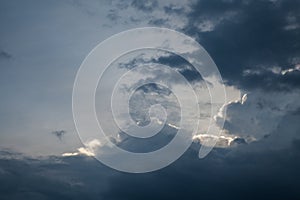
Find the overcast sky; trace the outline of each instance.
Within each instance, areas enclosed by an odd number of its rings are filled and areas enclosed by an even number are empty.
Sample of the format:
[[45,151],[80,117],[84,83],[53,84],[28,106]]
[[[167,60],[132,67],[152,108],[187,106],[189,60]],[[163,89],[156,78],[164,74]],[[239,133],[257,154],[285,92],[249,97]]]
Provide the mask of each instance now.
[[[0,92],[1,96],[0,113],[0,199],[7,199],[202,199],[298,199],[300,195],[299,189],[300,129],[300,1],[294,0],[245,1],[223,0],[162,1],[150,0],[141,1],[133,0],[121,0],[111,1],[101,0],[81,1],[77,0],[45,1],[32,0],[24,1],[7,1],[0,1]],[[94,47],[107,38],[122,31],[146,26],[168,28],[181,32],[193,38],[203,46],[214,61],[220,72],[226,88],[228,99],[220,108],[214,119],[217,127],[220,122],[225,122],[216,146],[204,159],[198,159],[198,151],[204,141],[215,136],[205,135],[201,129],[193,139],[193,144],[181,158],[169,166],[159,171],[143,174],[129,174],[116,171],[105,166],[93,158],[95,147],[101,145],[101,141],[93,140],[84,146],[77,135],[72,114],[72,91],[77,71],[85,58]],[[105,109],[101,110],[101,98],[105,93],[105,87],[96,94],[99,118],[107,119],[104,126],[114,135],[113,140],[122,148],[133,151],[142,152],[160,148],[171,140],[178,129],[178,103],[169,90],[160,86],[150,85],[141,88],[133,95],[130,104],[133,119],[139,124],[149,123],[148,108],[154,103],[164,104],[169,117],[166,124],[158,136],[151,141],[146,142],[126,136],[123,131],[115,129],[108,116]],[[146,51],[126,55],[111,65],[114,69],[107,72],[107,79],[102,80],[108,85],[121,73],[134,67],[152,63],[168,65],[182,74],[191,84],[202,99],[207,98],[201,89],[205,86],[201,77],[183,58],[168,53]],[[157,70],[150,73],[146,71],[137,72],[133,75],[136,79],[145,75],[174,82],[175,87],[181,87],[177,79],[163,76],[163,71]],[[209,111],[205,99],[200,105],[206,115]],[[131,81],[123,83],[124,88]],[[227,116],[222,114],[227,108]]]

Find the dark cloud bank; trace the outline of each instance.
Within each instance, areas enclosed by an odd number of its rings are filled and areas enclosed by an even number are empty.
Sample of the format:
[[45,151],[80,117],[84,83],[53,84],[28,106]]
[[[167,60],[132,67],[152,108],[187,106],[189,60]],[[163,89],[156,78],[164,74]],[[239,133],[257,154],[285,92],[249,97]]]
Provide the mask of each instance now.
[[[210,1],[199,1],[192,6],[193,10],[189,15],[189,22],[184,31],[189,34],[198,37],[199,41],[211,55],[219,68],[223,77],[229,84],[233,84],[241,88],[263,88],[267,85],[277,84],[280,82],[292,86],[300,86],[294,80],[288,81],[284,78],[277,77],[271,73],[268,74],[264,73],[260,76],[249,77],[244,82],[243,73],[244,70],[261,68],[264,70],[275,66],[279,66],[283,68],[290,68],[295,63],[299,63],[300,47],[299,39],[300,35],[299,22],[300,24],[300,2],[291,0],[283,1]],[[195,27],[195,22],[199,21],[209,19],[216,25],[213,31],[205,32],[199,32],[199,28]],[[270,89],[279,89],[275,86],[266,88]],[[299,80],[299,74],[297,76]]]
[[257,151],[249,150],[249,147],[237,148],[233,150],[215,149],[209,156],[202,160],[198,159],[197,154],[198,147],[196,144],[177,161],[170,166],[159,171],[145,174],[129,174],[117,172],[102,165],[97,161],[88,157],[53,157],[34,159],[2,151],[1,156],[0,178],[1,182],[1,199],[18,199],[22,198],[31,199],[274,199],[298,199],[300,194],[299,188],[300,146],[300,140],[296,140],[288,149]]

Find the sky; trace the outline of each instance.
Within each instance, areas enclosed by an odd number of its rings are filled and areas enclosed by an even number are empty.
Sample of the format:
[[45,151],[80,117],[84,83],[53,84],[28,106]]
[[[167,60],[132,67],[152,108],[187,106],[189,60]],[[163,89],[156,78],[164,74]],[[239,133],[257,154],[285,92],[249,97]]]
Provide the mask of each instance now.
[[[167,1],[149,0],[142,1],[132,0],[92,0],[88,1],[70,0],[54,1],[38,0],[18,1],[1,0],[0,5],[0,91],[1,95],[0,114],[0,199],[7,199],[171,199],[299,199],[300,132],[300,2],[295,0],[264,0],[255,1],[215,0]],[[98,156],[110,155],[110,146],[88,126],[84,137],[78,133],[73,119],[72,106],[72,92],[77,73],[84,60],[98,44],[113,35],[131,29],[144,27],[167,28],[185,34],[200,43],[214,61],[212,62],[199,58],[210,67],[216,66],[223,82],[222,88],[209,76],[199,73],[186,59],[170,52],[147,49],[126,53],[113,62],[99,82],[95,94],[96,114],[104,131],[109,132],[112,143],[125,150],[140,153],[157,150],[170,143],[180,129],[180,115],[182,108],[179,99],[187,103],[193,98],[186,93],[185,84],[163,66],[167,65],[189,83],[199,101],[200,114],[188,105],[186,127],[193,127],[198,115],[201,122],[195,134],[189,138],[193,144],[177,160],[164,168],[152,172],[136,174],[121,172],[110,168],[97,160]],[[126,131],[131,130],[122,109],[127,102],[133,123],[143,127],[155,119],[156,126],[165,122],[157,135],[147,140],[129,136]],[[131,72],[120,81],[116,93],[116,115],[112,115],[105,98],[117,81],[125,72]],[[141,80],[146,79],[152,81],[162,80],[171,84],[171,88],[156,84],[150,84],[139,87],[126,102],[124,94],[130,90],[129,85],[139,85]],[[177,40],[176,49],[188,55],[193,55],[194,50]],[[154,104],[162,104],[165,112],[152,116],[148,109]],[[211,152],[199,160],[199,148],[216,143]],[[215,90],[216,104],[209,103],[209,89]],[[126,47],[126,38],[110,48]],[[160,40],[150,36],[146,38],[154,44]],[[222,89],[224,85],[227,99],[223,102]],[[123,129],[116,126],[114,119],[118,122]],[[212,114],[210,106],[216,106]],[[210,82],[204,82],[208,76]],[[210,126],[212,131],[206,132]]]

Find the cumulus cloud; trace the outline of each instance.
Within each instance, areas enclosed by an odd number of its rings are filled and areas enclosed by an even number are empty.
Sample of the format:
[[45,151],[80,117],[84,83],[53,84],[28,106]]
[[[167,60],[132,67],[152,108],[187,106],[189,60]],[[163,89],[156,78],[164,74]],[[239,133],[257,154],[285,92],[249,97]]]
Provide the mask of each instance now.
[[[290,115],[294,112],[300,108],[299,97],[300,99],[300,94],[298,90],[290,92],[266,92],[262,90],[257,90],[252,92],[249,94],[245,94],[242,100],[229,103],[227,106],[227,114],[225,120],[225,125],[224,127],[229,134],[244,138],[248,142],[259,140],[266,138],[271,135],[279,129],[279,125],[286,116]],[[291,126],[287,128],[295,133],[292,135],[286,135],[285,137],[297,138],[298,133],[298,128]],[[291,121],[292,125],[295,122]]]
[[76,152],[67,152],[62,154],[63,157],[74,156],[82,155],[87,156],[95,156],[96,152],[99,153],[98,150],[101,145],[102,145],[100,141],[96,139],[94,139],[90,141],[85,143],[84,146],[86,147],[82,147],[78,148]]
[[[207,88],[210,87],[222,92],[223,88],[217,89],[217,86],[212,85],[210,82],[206,83],[204,82],[200,73],[189,63],[181,57],[173,54],[160,51],[155,51],[153,55],[146,52],[141,53],[132,59],[131,57],[127,60],[120,62],[118,66],[122,69],[131,70],[132,75],[126,82],[122,82],[122,90],[118,91],[121,93],[135,85],[139,85],[139,78],[143,82],[146,77],[155,82],[157,80],[164,80],[172,84],[172,88],[168,89],[154,84],[145,85],[139,88],[131,97],[129,104],[130,113],[132,117],[137,123],[139,125],[147,124],[150,120],[148,111],[151,105],[158,104],[162,105],[166,109],[167,117],[167,126],[172,127],[179,127],[180,113],[180,107],[172,91],[175,87],[178,91],[183,91],[186,89],[178,79],[171,76],[162,69],[154,69],[150,71],[134,71],[135,67],[143,66],[150,63],[159,63],[170,67],[180,73],[191,85],[195,91],[201,111],[199,129],[193,139],[198,141],[203,144],[204,141],[219,139],[217,146],[220,147],[227,147],[231,145],[231,141],[237,138],[237,136],[228,135],[215,125],[211,125],[215,128],[214,135],[205,134],[209,128],[208,125],[212,117],[210,108],[211,106],[211,100]],[[240,91],[233,87],[226,86],[227,96],[227,102],[240,98]],[[190,115],[190,123],[197,123],[197,117]],[[222,106],[222,100],[220,97],[215,103],[221,102],[218,106],[220,109]],[[189,97],[185,97],[184,92],[178,94],[185,98],[191,98]],[[149,149],[146,144],[142,143],[145,149]],[[161,133],[171,135],[165,130]],[[191,113],[196,112],[192,108]],[[161,142],[156,142],[157,144],[161,144]],[[167,137],[165,140],[170,141]],[[220,136],[218,132],[222,132]]]
[[[203,0],[204,1],[194,1],[182,7],[178,2],[164,6],[164,15],[168,15],[176,13],[178,16],[184,15],[184,24],[181,30],[197,39],[208,51],[212,56],[219,68],[226,83],[232,85],[248,93],[248,99],[242,104],[242,100],[230,103],[226,106],[228,110],[228,117],[225,124],[225,131],[222,137],[228,138],[232,141],[244,140],[248,142],[262,139],[277,130],[279,123],[290,113],[298,109],[297,98],[298,100],[299,76],[298,63],[300,49],[297,41],[299,37],[298,27],[299,17],[299,6],[291,1],[270,1],[258,2],[236,1],[223,1],[219,2]],[[176,68],[176,63],[181,63],[175,57],[167,56],[163,56],[157,59]],[[189,80],[195,80],[196,72],[189,70],[188,65],[186,65],[186,74]],[[157,11],[163,5],[157,4]],[[128,64],[133,67],[137,62]],[[152,21],[155,14],[150,14]],[[203,140],[204,136],[195,137]],[[228,143],[227,139],[223,144]],[[263,91],[267,91],[266,95]],[[154,61],[150,59],[147,61]]]

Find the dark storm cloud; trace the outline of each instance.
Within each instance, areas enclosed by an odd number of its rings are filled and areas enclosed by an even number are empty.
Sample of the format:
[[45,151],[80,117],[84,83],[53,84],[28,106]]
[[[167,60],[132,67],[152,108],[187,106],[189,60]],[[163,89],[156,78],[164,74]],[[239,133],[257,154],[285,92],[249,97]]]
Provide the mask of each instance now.
[[178,130],[174,128],[167,125],[165,125],[162,130],[157,134],[147,139],[144,139],[130,136],[124,132],[120,132],[120,137],[124,138],[119,144],[118,142],[118,146],[127,151],[129,151],[139,153],[145,153],[158,150],[162,148],[166,145],[173,139],[176,134]]
[[296,70],[284,73],[285,74],[276,73],[269,71],[263,70],[256,74],[256,73],[243,76],[242,87],[249,90],[257,88],[259,85],[259,88],[271,91],[271,90],[284,91],[291,91],[295,89],[299,89],[300,87],[300,71]]
[[180,56],[173,54],[168,55],[170,56],[162,56],[157,59],[157,62],[161,64],[166,65],[173,68],[178,69],[179,71],[186,79],[187,80],[191,82],[196,81],[201,81],[203,80],[201,75],[190,63]]
[[142,58],[142,57],[132,59],[129,61],[125,63],[121,63],[120,65],[121,69],[122,67],[126,68],[131,69],[139,65],[141,65],[145,63],[155,63],[165,65],[172,68],[176,70],[184,76],[187,81],[192,82],[196,82],[201,81],[203,80],[201,74],[187,61],[182,57],[171,53],[166,55],[162,55],[156,58],[152,58],[147,60]]
[[[97,199],[100,197],[96,191],[105,189],[102,184],[99,178],[104,178],[103,172],[97,170],[99,166],[98,163],[94,162],[88,158],[79,157],[63,159],[58,157],[47,157],[39,159],[35,159],[27,157],[10,158],[3,157],[1,151],[0,166],[0,180],[1,184],[0,193],[0,199],[6,200],[7,199],[20,199],[25,198],[29,200],[38,199],[92,199]],[[89,174],[84,172],[87,166],[88,165]],[[83,184],[88,182],[88,185]]]
[[247,152],[231,152],[219,150],[212,152],[210,156],[202,160],[198,160],[196,152],[192,151],[186,153],[186,155],[169,167],[157,172],[139,175],[134,175],[126,174],[112,178],[110,183],[111,185],[110,190],[104,193],[105,198],[114,200],[126,198],[135,199],[297,199],[299,192],[297,189],[299,173],[297,169],[300,163],[297,161],[293,161],[293,159],[299,158],[299,152],[300,148],[299,141],[295,141],[291,149],[279,151],[269,151],[261,153]]
[[35,199],[108,199],[112,200],[123,199],[226,199],[297,199],[300,194],[299,189],[300,145],[300,140],[294,140],[290,147],[282,150],[253,151],[253,146],[249,145],[234,149],[216,149],[205,158],[200,160],[197,156],[199,147],[196,143],[178,160],[170,166],[158,171],[144,174],[130,174],[117,172],[104,166],[94,159],[80,156],[72,157],[51,157],[40,159],[35,159],[23,157],[17,159],[0,157],[0,180],[1,184],[0,193],[1,199],[17,199],[26,197],[30,200]]
[[[282,144],[285,139],[284,133],[288,133],[294,137],[298,135],[299,131],[296,127],[296,121],[289,122],[288,129],[274,130],[280,121],[285,119],[292,112],[294,112],[300,108],[297,103],[299,98],[296,94],[298,93],[300,76],[299,70],[300,40],[300,2],[288,0],[286,1],[216,1],[202,0],[194,3],[191,7],[192,11],[188,15],[188,23],[182,31],[196,38],[199,42],[209,53],[217,65],[221,73],[223,79],[227,84],[232,85],[252,95],[252,100],[238,107],[228,107],[227,112],[227,120],[232,120],[232,123],[225,123],[225,128],[231,134],[235,134],[248,138],[265,135],[267,137],[281,138]],[[265,104],[259,104],[262,98]],[[280,107],[285,104],[287,107]],[[277,145],[282,145],[279,141]],[[282,110],[275,110],[278,108]]]
[[[200,42],[210,54],[219,68],[224,79],[230,84],[236,84],[243,88],[243,79],[242,75],[244,70],[262,66],[266,68],[277,66],[285,66],[293,62],[293,59],[299,59],[300,51],[300,29],[295,25],[300,23],[300,2],[291,0],[283,1],[213,1],[203,0],[190,7],[194,10],[189,14],[189,21],[184,32],[197,37]],[[213,31],[203,32],[197,27],[197,24],[206,20],[208,20],[215,25]],[[295,24],[292,29],[285,28],[289,25],[289,18],[292,18]],[[253,87],[260,87],[260,83],[252,82]]]

